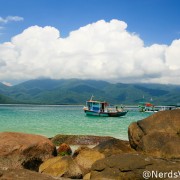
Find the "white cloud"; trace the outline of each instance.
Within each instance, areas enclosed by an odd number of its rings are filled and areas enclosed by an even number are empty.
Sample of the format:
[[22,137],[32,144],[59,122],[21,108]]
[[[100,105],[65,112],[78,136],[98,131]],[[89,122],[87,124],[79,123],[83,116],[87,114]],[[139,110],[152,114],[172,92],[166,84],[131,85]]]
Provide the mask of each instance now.
[[0,23],[7,23],[11,21],[22,21],[25,19],[23,17],[15,16],[8,16],[4,18],[0,17]]
[[176,79],[180,76],[180,63],[179,59],[180,55],[180,40],[174,40],[170,46],[155,44],[151,46],[145,47],[142,39],[137,35],[126,30],[127,26],[125,22],[117,20],[112,20],[108,23],[103,20],[100,21],[90,24],[70,33],[70,35],[66,38],[61,38],[59,30],[53,27],[45,26],[47,27],[32,26],[25,30],[20,34],[12,38],[11,42],[0,44],[0,64],[3,64],[0,67],[0,81],[15,80],[24,80],[42,77],[47,77],[59,79],[64,78],[100,79],[104,80],[122,82],[144,82],[167,83],[171,83],[180,84],[180,79]]

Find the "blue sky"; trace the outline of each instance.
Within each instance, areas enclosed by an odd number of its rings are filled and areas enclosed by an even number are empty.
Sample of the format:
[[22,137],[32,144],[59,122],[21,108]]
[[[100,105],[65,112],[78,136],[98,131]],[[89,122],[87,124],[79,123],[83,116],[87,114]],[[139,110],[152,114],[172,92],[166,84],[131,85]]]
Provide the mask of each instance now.
[[0,0],[0,17],[4,18],[8,16],[19,16],[24,18],[24,20],[19,22],[11,22],[4,24],[0,22],[0,27],[5,27],[0,29],[0,42],[9,41],[11,37],[22,32],[25,29],[29,27],[34,25],[43,26],[51,26],[55,27],[60,30],[62,36],[64,37],[68,36],[69,32],[70,32],[88,24],[103,19],[107,21],[112,19],[116,19],[125,21],[128,25],[127,31],[134,32],[140,36],[144,41],[147,45],[155,43],[164,44],[169,44],[175,39],[179,39],[180,35],[180,25],[179,21],[180,17],[180,13],[179,9],[180,5],[180,0]]
[[104,80],[112,82],[135,83],[150,83],[173,84],[180,84],[180,9],[180,0],[0,0],[0,82],[7,84],[11,83],[13,84],[31,79],[42,78],[51,78],[55,79],[70,78],[91,79]]

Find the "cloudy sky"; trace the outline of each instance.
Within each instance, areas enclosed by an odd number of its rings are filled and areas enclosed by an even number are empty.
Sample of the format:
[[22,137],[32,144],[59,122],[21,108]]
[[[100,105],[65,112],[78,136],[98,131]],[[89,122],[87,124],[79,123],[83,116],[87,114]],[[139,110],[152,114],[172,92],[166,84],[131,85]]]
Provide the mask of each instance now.
[[179,9],[180,5],[180,0],[26,0],[0,0],[0,81],[6,83],[16,83],[31,79],[42,78],[51,78],[56,79],[67,78],[96,79],[114,82],[132,83],[139,82],[173,84],[180,84],[180,13]]

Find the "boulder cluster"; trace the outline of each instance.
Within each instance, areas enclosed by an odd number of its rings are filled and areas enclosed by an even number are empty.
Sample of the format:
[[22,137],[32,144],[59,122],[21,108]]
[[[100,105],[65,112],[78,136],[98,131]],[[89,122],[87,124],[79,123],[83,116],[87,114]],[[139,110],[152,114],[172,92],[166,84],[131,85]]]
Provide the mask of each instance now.
[[[51,139],[39,135],[11,132],[4,132],[0,133],[0,179],[10,179],[14,180],[19,179],[25,180],[29,179],[43,180],[50,179],[105,179],[112,180],[141,179],[148,178],[143,176],[145,172],[155,172],[160,173],[161,176],[155,177],[149,176],[148,179],[164,179],[180,177],[180,168],[180,109],[158,112],[145,119],[134,122],[129,126],[128,131],[129,141],[120,140],[110,137],[58,135]],[[77,150],[72,150],[72,145],[78,145]],[[89,147],[89,145],[93,145],[93,147]]]

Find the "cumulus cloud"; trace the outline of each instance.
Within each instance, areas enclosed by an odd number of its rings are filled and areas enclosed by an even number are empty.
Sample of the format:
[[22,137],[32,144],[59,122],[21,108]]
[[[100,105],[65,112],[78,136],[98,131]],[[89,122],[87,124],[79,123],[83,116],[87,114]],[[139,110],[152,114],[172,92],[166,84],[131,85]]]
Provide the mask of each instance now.
[[23,17],[15,16],[8,16],[4,18],[0,17],[0,23],[7,23],[11,21],[22,21],[25,19]]
[[56,78],[54,79],[67,78],[98,79],[112,81],[129,83],[132,82],[144,82],[167,83],[171,83],[180,84],[180,79],[176,78],[180,76],[180,62],[178,58],[180,57],[180,40],[174,40],[170,46],[155,44],[145,47],[143,41],[138,35],[127,31],[127,25],[125,22],[117,20],[112,20],[106,23],[103,19],[94,23],[85,26],[71,32],[67,38],[61,38],[59,30],[53,27],[48,26],[44,27],[34,26],[28,28],[18,35],[12,38],[11,42],[0,44],[0,62],[5,64],[0,67],[0,81],[13,79],[20,80],[25,80],[43,77]]
[[6,66],[6,62],[5,61],[0,59],[0,69],[2,66]]

